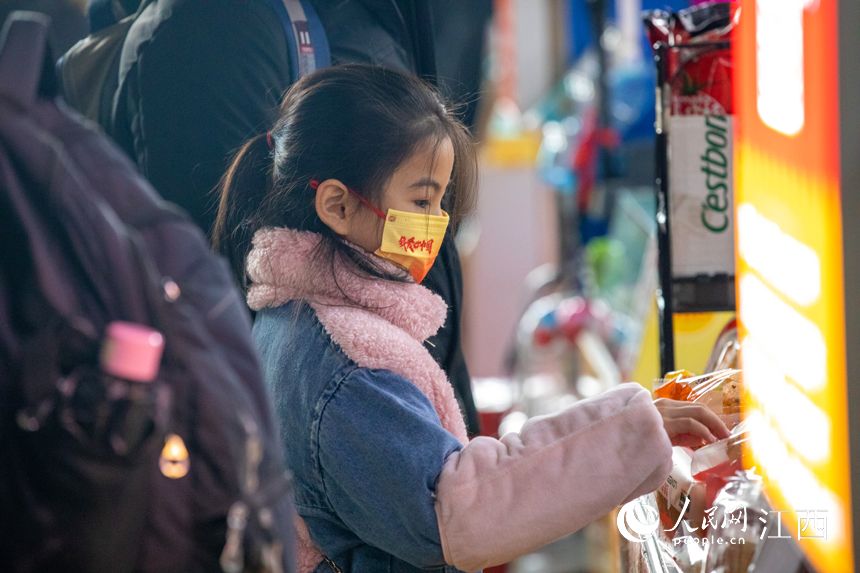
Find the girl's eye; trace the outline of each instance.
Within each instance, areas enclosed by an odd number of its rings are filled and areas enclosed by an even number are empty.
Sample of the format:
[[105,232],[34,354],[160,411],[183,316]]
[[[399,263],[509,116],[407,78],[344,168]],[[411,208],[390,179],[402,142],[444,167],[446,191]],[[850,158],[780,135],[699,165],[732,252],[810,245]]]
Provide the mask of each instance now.
[[430,207],[430,201],[428,200],[418,200],[414,202],[416,206],[422,209],[426,209]]

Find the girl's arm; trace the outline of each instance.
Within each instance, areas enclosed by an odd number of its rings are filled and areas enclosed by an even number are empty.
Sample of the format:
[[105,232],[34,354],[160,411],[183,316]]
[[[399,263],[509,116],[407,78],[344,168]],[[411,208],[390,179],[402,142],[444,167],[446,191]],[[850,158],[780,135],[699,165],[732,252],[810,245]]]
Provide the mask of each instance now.
[[[573,532],[610,511],[616,505],[657,488],[670,470],[671,449],[662,421],[647,392],[636,384],[627,384],[577,404],[556,415],[530,420],[519,434],[506,435],[502,440],[477,438],[464,448],[442,426],[428,399],[407,380],[388,371],[357,369],[344,379],[322,404],[316,439],[320,478],[327,498],[338,517],[361,540],[421,569],[447,563],[467,572],[509,560]],[[312,536],[326,555],[337,561],[338,541],[328,545],[312,516],[305,517]]]
[[464,571],[474,571],[510,560],[573,532],[610,511],[613,507],[656,489],[669,473],[671,466],[671,445],[662,420],[647,391],[637,384],[624,384],[594,398],[580,402],[557,414],[530,420],[519,434],[508,434],[501,439],[477,438],[461,451],[452,455],[444,466],[438,483],[436,508],[445,561]]

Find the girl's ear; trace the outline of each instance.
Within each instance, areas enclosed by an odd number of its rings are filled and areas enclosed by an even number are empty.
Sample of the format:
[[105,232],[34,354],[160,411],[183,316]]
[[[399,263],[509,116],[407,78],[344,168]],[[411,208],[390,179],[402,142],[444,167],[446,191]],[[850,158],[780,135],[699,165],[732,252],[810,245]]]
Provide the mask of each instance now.
[[316,189],[315,202],[316,211],[322,222],[337,234],[343,236],[349,236],[351,228],[351,220],[356,208],[357,201],[353,198],[343,183],[336,179],[329,179],[320,183]]

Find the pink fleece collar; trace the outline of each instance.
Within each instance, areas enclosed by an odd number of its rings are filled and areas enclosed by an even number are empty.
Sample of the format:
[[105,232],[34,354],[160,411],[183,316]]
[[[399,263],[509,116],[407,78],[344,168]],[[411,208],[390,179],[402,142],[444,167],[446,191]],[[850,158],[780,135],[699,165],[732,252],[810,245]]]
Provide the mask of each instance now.
[[[333,268],[315,254],[322,238],[316,233],[280,228],[268,228],[258,231],[253,238],[253,248],[248,257],[247,270],[252,283],[247,299],[250,307],[255,310],[282,305],[292,300],[304,300],[318,305],[359,306],[374,313],[407,332],[420,343],[434,335],[445,322],[447,307],[444,301],[425,287],[414,283],[397,283],[359,276],[347,268],[345,262],[337,261]],[[380,266],[395,268],[391,263],[380,261]]]

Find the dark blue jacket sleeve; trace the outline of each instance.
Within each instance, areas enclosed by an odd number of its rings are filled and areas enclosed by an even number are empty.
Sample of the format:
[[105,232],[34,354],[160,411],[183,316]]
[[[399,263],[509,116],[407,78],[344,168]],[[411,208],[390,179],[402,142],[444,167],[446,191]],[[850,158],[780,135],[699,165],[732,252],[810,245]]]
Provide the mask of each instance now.
[[443,428],[431,403],[415,386],[405,379],[388,371],[360,369],[347,376],[324,406],[319,425],[318,458],[327,497],[338,517],[362,540],[417,567],[427,567],[444,564],[435,510],[435,485],[447,456],[462,448],[457,439]]

